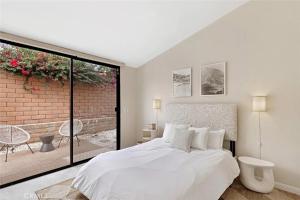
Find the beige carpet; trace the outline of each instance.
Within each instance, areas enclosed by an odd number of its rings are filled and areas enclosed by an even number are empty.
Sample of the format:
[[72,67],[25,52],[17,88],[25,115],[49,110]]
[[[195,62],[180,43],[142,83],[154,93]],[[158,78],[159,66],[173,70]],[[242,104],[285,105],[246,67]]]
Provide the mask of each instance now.
[[[9,153],[8,158],[8,162],[4,162],[5,158],[5,155],[0,155],[0,185],[14,181],[37,174],[68,165],[70,164],[69,157],[69,143],[64,142],[60,147],[54,150],[49,152],[39,152],[39,149],[34,149],[34,155],[29,151],[24,151],[12,153]],[[74,162],[90,158],[95,156],[102,152],[111,151],[112,149],[93,144],[88,141],[81,139],[78,147],[76,141],[74,141]]]
[[54,185],[48,187],[43,189],[36,192],[37,197],[38,195],[39,200],[63,200],[87,200],[87,198],[79,192],[78,191],[71,188],[70,186],[72,182],[73,179],[69,179],[67,180]]
[[[240,181],[235,181],[224,193],[220,199],[221,200],[300,200],[300,196],[276,189],[274,189],[271,193],[267,194],[262,194],[251,191],[247,189],[238,182]],[[38,191],[36,193],[39,199],[40,200],[87,200],[86,197],[76,190],[70,188],[71,183],[73,179],[70,179],[65,181],[48,187]]]

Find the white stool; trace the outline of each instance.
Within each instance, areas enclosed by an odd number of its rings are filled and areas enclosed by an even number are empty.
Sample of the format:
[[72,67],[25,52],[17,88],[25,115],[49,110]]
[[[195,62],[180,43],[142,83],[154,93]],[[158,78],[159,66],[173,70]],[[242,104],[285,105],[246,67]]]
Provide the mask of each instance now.
[[[254,158],[248,157],[238,157],[238,158],[240,165],[241,172],[240,177],[240,179],[243,185],[249,189],[254,191],[264,193],[268,193],[272,191],[274,186],[274,181],[273,170],[274,164],[270,162]],[[262,178],[260,179],[255,176],[255,169],[261,169],[262,171]]]

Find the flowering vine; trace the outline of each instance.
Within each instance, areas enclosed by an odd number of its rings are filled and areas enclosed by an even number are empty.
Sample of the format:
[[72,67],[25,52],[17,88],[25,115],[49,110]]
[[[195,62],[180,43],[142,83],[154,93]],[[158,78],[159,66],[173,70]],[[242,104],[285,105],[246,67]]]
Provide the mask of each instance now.
[[[0,44],[0,69],[3,69],[16,75],[19,75],[25,77],[24,85],[24,89],[34,91],[39,89],[33,86],[30,87],[28,83],[30,78],[34,77],[48,81],[59,81],[63,85],[69,78],[70,63],[70,59],[68,58],[25,48],[17,47],[5,44]],[[110,84],[115,85],[116,83],[116,73],[115,69],[90,63],[85,62],[77,60],[74,60],[74,66],[73,75],[75,83],[78,82],[94,85],[106,85]]]

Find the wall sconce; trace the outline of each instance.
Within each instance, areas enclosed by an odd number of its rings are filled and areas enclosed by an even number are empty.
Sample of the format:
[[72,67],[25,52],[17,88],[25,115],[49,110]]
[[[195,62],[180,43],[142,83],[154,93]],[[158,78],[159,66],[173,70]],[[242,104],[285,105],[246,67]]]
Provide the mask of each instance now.
[[254,112],[258,112],[259,119],[258,120],[259,136],[260,140],[259,145],[260,150],[259,153],[259,157],[261,160],[261,150],[262,144],[261,139],[262,141],[261,132],[261,120],[260,113],[262,112],[266,112],[267,110],[267,103],[266,101],[267,97],[265,96],[253,96],[252,103],[252,111]]
[[153,99],[152,104],[153,109],[160,109],[161,107],[161,100],[159,99]]
[[156,120],[155,125],[156,123],[155,128],[156,129],[158,129],[158,110],[160,110],[161,106],[161,100],[159,99],[153,99],[152,103],[152,107],[156,112],[156,118],[155,116]]

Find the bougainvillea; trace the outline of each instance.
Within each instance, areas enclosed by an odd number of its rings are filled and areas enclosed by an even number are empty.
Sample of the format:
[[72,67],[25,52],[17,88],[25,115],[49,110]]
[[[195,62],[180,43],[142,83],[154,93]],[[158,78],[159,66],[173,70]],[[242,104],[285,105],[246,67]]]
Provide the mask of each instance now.
[[[12,73],[25,77],[24,85],[24,89],[30,90],[37,89],[29,86],[28,82],[31,77],[42,78],[47,81],[59,81],[63,85],[69,78],[70,66],[70,62],[71,62],[69,58],[47,53],[37,51],[25,48],[17,47],[0,43],[0,68]],[[85,84],[98,85],[104,85],[111,84],[115,85],[116,81],[116,70],[111,68],[77,60],[74,60],[74,64],[73,71],[74,82],[80,82]]]

